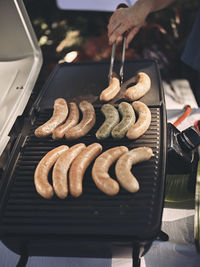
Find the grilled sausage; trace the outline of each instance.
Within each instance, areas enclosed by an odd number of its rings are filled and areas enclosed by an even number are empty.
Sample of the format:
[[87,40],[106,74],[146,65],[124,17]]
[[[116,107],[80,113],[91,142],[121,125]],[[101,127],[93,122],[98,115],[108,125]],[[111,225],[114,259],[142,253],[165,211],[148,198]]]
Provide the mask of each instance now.
[[106,194],[111,196],[116,195],[119,191],[119,186],[118,182],[113,179],[109,176],[108,171],[110,167],[120,156],[128,151],[128,148],[124,146],[119,146],[107,150],[98,157],[95,161],[92,170],[92,177],[97,187]]
[[82,142],[71,147],[60,156],[56,162],[54,166],[52,174],[53,186],[55,192],[58,197],[62,199],[66,198],[68,194],[68,171],[72,162],[79,154],[82,151],[87,147]]
[[52,133],[55,128],[64,122],[68,114],[68,106],[66,101],[62,98],[59,98],[55,100],[54,105],[54,109],[52,117],[45,123],[37,128],[35,131],[35,135],[38,137],[44,137],[48,136]]
[[96,118],[95,111],[92,104],[84,100],[85,101],[81,101],[79,105],[80,109],[81,110],[83,115],[82,119],[79,124],[78,124],[70,129],[65,133],[65,138],[68,140],[72,140],[77,139],[81,137],[86,135],[92,128],[95,124],[96,122]]
[[135,113],[131,105],[132,104],[130,104],[126,102],[121,102],[118,107],[118,109],[122,117],[122,119],[119,124],[116,125],[111,132],[112,137],[116,139],[120,139],[124,137],[129,128],[135,123]]
[[131,150],[120,157],[117,162],[115,166],[115,171],[117,179],[122,187],[128,191],[132,193],[137,192],[139,189],[139,184],[136,178],[131,172],[131,168],[133,164],[137,164],[137,163],[149,160],[153,155],[152,149],[148,147],[140,147]]
[[50,170],[60,155],[64,152],[68,150],[68,146],[64,145],[57,147],[54,149],[50,151],[41,159],[36,168],[34,175],[34,181],[37,192],[43,197],[47,199],[53,198],[54,192],[53,188],[48,181],[48,175]]
[[120,82],[117,76],[115,75],[113,75],[113,77],[111,79],[109,86],[101,92],[100,97],[100,101],[105,102],[107,102],[111,100],[117,95],[120,90]]
[[125,91],[124,95],[125,99],[129,100],[130,101],[134,101],[139,99],[145,95],[150,89],[151,85],[151,81],[149,76],[145,73],[143,72],[139,72],[137,75],[137,81],[136,85],[130,87]]
[[53,131],[52,138],[55,139],[59,139],[63,138],[63,137],[67,131],[78,123],[79,119],[79,110],[77,104],[73,102],[70,102],[69,105],[69,115],[65,123],[59,126]]
[[101,112],[103,113],[105,117],[105,121],[104,122],[101,126],[96,133],[96,137],[99,139],[104,139],[109,137],[112,129],[119,123],[119,114],[116,108],[113,106],[109,104],[104,104],[101,108]]
[[151,112],[148,107],[148,106],[143,103],[139,101],[136,101],[132,103],[132,105],[135,111],[138,115],[138,118],[136,122],[128,131],[126,135],[128,139],[136,139],[138,138],[146,132],[150,125],[151,121]]
[[87,168],[94,159],[100,154],[102,150],[102,146],[101,145],[97,143],[94,143],[90,145],[80,153],[78,157],[76,157],[72,164],[70,168],[69,175],[69,187],[71,195],[75,197],[79,197],[82,193],[83,189],[82,188],[82,182],[84,174]]

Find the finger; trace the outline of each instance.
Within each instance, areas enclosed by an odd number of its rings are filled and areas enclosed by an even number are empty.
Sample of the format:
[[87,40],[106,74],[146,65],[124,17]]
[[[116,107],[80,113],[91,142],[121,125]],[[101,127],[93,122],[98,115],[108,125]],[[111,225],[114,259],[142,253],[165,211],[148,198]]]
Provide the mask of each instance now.
[[109,21],[107,29],[108,27],[108,33],[110,36],[115,29],[116,28],[120,25],[123,20],[123,15],[121,14],[121,10],[120,9],[116,10],[110,18]]
[[109,43],[112,44],[114,42],[128,30],[127,25],[125,25],[119,24],[121,25],[117,28],[115,30],[109,37]]
[[129,31],[127,37],[126,43],[126,47],[127,49],[130,42],[131,42],[134,37],[138,32],[140,28],[141,27],[135,27]]
[[110,26],[110,28],[108,30],[108,36],[110,39],[110,37],[117,28],[120,27],[121,23],[120,25],[120,22],[118,22]]
[[110,34],[109,39],[109,43],[112,44],[120,37],[118,34],[118,28],[121,26],[119,25],[118,27],[114,29],[114,31]]
[[118,19],[117,20],[118,16],[116,13],[116,10],[112,15],[109,20],[108,26],[108,30],[111,31],[112,31],[112,28],[117,24],[119,20]]
[[122,42],[123,39],[122,36],[119,36],[116,41],[116,43],[117,45]]

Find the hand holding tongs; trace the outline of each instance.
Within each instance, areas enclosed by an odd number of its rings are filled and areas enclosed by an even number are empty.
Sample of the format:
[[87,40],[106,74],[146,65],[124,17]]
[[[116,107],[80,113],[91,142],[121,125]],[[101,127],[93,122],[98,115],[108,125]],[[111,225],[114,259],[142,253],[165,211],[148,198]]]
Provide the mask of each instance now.
[[[126,34],[123,35],[123,40],[122,53],[121,64],[119,73],[120,79],[120,84],[124,83],[123,82],[123,72],[125,57],[126,41]],[[109,81],[109,85],[112,78],[115,55],[116,45],[116,41],[115,41],[112,46],[111,59],[110,64],[109,75],[108,74]],[[122,3],[117,6],[117,9],[121,8],[125,8],[129,7],[125,4]]]

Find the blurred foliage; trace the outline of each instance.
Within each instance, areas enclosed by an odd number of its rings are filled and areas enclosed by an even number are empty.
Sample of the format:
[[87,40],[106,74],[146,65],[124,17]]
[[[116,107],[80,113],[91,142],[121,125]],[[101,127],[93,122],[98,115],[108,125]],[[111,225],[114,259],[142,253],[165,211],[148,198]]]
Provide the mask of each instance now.
[[[111,13],[107,12],[76,11],[66,10],[59,10],[56,5],[55,0],[44,0],[40,1],[30,0],[24,0],[27,11],[31,20],[44,56],[44,62],[49,71],[72,50],[78,51],[78,55],[75,61],[101,61],[110,59],[111,48],[108,44],[107,33],[107,26]],[[180,60],[180,57],[193,24],[196,13],[200,6],[199,0],[177,0],[176,2],[165,9],[152,14],[148,17],[146,25],[137,35],[131,43],[126,53],[126,59],[131,59],[152,58],[157,60],[162,74],[163,78],[167,80],[173,78],[184,76],[186,72]],[[121,47],[117,46],[116,56],[119,60],[121,57]]]

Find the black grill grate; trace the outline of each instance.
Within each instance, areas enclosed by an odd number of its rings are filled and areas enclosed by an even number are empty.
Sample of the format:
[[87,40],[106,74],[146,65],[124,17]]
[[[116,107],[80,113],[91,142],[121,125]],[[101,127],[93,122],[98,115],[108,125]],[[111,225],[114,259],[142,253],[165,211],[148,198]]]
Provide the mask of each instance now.
[[[130,236],[142,238],[154,234],[153,230],[158,226],[158,215],[157,208],[163,203],[158,203],[157,198],[160,199],[160,187],[163,183],[162,175],[162,170],[160,166],[162,159],[160,150],[162,145],[160,124],[162,115],[160,107],[151,107],[152,121],[149,129],[142,137],[135,141],[131,141],[125,138],[121,140],[117,141],[111,138],[100,142],[103,146],[103,150],[118,145],[125,145],[130,149],[135,147],[144,146],[148,146],[152,148],[155,156],[151,158],[148,162],[144,162],[133,167],[133,172],[138,179],[140,184],[140,191],[134,194],[129,193],[121,188],[119,194],[113,197],[107,196],[97,189],[91,177],[91,166],[87,169],[83,182],[83,195],[77,199],[69,196],[64,200],[60,200],[56,195],[50,200],[46,200],[39,196],[35,190],[33,178],[35,169],[40,159],[50,150],[57,146],[64,144],[71,146],[77,143],[82,142],[87,145],[98,141],[95,137],[95,132],[101,124],[103,119],[98,107],[96,108],[97,122],[98,122],[88,135],[76,141],[70,142],[65,140],[57,141],[52,140],[51,137],[40,139],[36,138],[33,133],[35,128],[46,121],[52,115],[52,110],[48,109],[40,112],[33,126],[29,129],[21,151],[16,159],[16,166],[13,170],[9,185],[9,190],[6,191],[1,216],[1,230],[5,233],[20,233],[67,234],[73,235],[84,234]],[[110,171],[111,177],[115,177],[113,165]]]

